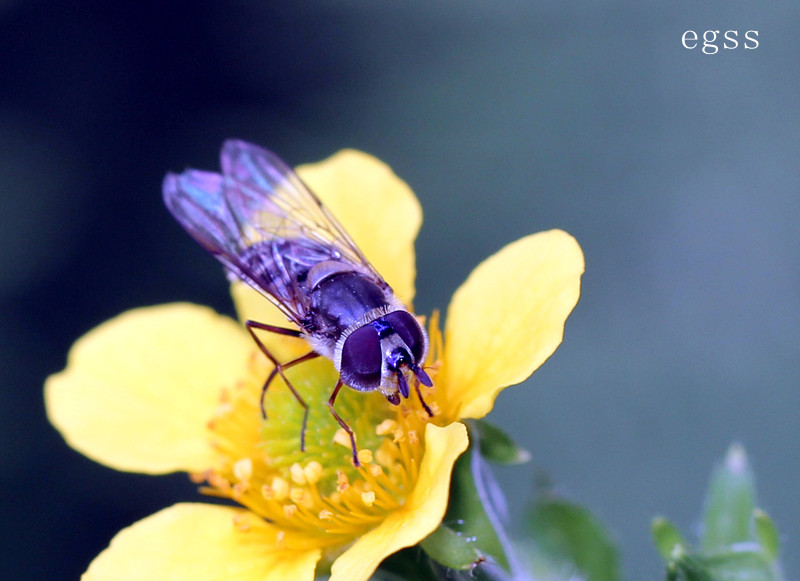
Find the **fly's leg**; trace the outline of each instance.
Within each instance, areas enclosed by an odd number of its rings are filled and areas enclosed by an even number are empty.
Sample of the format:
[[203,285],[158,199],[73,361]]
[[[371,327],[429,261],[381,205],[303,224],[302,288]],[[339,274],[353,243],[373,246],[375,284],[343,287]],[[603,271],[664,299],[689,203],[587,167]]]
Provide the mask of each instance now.
[[350,439],[352,452],[353,462],[355,467],[360,467],[360,463],[357,456],[357,452],[354,433],[347,423],[338,415],[334,408],[334,403],[339,391],[343,384],[340,378],[339,379],[330,398],[327,403],[328,406],[332,414],[339,424],[345,431],[348,435]]
[[249,320],[245,322],[245,326],[259,348],[274,365],[262,388],[260,400],[260,406],[262,417],[266,420],[265,399],[267,389],[278,373],[304,410],[301,432],[301,451],[305,451],[305,436],[309,409],[307,404],[300,395],[285,375],[284,371],[289,368],[300,363],[310,360],[319,356],[316,352],[312,351],[298,358],[283,364],[278,362],[268,349],[255,333],[254,329],[270,332],[277,334],[300,338],[301,334],[298,330],[279,327]]
[[434,415],[432,411],[428,405],[424,400],[421,391],[420,386],[420,382],[416,380],[415,385],[415,390],[418,396],[420,402],[424,409],[430,417],[433,417]]

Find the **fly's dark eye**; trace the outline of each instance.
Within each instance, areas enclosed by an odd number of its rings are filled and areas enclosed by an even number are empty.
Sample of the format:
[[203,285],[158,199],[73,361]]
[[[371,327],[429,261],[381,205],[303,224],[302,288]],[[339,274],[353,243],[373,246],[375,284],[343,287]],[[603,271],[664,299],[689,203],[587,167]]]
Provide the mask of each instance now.
[[365,325],[351,333],[346,339],[342,349],[341,366],[341,372],[343,380],[349,386],[361,391],[375,389],[381,384],[381,372],[382,356],[379,337],[377,331],[370,325]]
[[422,359],[426,349],[426,339],[420,326],[416,319],[409,313],[405,311],[394,311],[384,316],[383,320],[389,324],[410,349],[415,363],[422,364]]

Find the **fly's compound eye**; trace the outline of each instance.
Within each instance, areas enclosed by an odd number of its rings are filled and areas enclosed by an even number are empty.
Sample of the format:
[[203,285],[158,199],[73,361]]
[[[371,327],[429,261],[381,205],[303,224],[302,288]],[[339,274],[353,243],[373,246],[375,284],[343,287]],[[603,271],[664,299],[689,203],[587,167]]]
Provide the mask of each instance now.
[[394,311],[384,316],[383,320],[392,327],[392,328],[408,347],[414,359],[413,363],[422,365],[427,349],[427,339],[418,321],[409,313],[405,311]]
[[381,382],[382,370],[382,355],[379,334],[371,325],[366,325],[354,331],[347,337],[342,348],[341,361],[341,371],[343,382],[355,389],[362,391],[377,389]]

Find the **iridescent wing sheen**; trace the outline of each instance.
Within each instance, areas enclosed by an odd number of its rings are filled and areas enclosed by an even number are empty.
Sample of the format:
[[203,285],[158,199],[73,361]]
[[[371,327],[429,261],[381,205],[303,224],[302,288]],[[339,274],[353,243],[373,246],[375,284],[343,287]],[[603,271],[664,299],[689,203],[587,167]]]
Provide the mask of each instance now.
[[168,173],[163,184],[163,197],[169,210],[188,233],[225,265],[229,272],[252,286],[278,306],[291,319],[300,326],[308,311],[308,293],[301,288],[297,274],[320,262],[331,260],[353,264],[374,276],[375,280],[385,285],[381,277],[329,211],[290,168],[274,154],[262,148],[242,141],[229,140],[224,143],[221,153],[222,174],[189,169],[180,174]]

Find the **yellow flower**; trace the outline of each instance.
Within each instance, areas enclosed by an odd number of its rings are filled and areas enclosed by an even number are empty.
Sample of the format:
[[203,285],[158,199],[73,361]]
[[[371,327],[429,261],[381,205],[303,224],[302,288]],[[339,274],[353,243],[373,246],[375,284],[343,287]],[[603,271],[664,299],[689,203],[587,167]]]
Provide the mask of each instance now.
[[[267,419],[263,421],[258,407],[261,388],[270,366],[240,323],[198,305],[174,304],[131,310],[97,327],[77,341],[70,352],[66,369],[46,380],[45,396],[49,417],[71,446],[92,458],[116,469],[157,474],[184,470],[203,485],[203,492],[235,501],[238,506],[191,503],[174,505],[121,531],[89,567],[85,580],[165,579],[310,580],[330,569],[332,580],[367,580],[386,556],[421,541],[438,526],[445,512],[453,463],[469,444],[463,419],[484,417],[503,388],[523,381],[552,354],[562,339],[564,323],[578,299],[584,257],[575,239],[557,229],[522,238],[483,262],[457,291],[448,309],[443,337],[435,314],[429,322],[431,350],[426,366],[435,387],[422,389],[435,417],[429,418],[414,395],[395,408],[381,394],[342,390],[335,406],[356,432],[361,467],[354,467],[349,442],[324,405],[337,378],[331,362],[320,358],[292,368],[287,374],[310,406],[305,453],[299,450],[302,410],[283,383],[275,381],[266,396]],[[332,210],[403,302],[410,305],[414,292],[414,240],[421,222],[420,206],[408,186],[379,161],[361,152],[344,151],[323,162],[299,168],[298,173]],[[239,316],[284,325],[276,308],[243,284],[232,285]],[[264,342],[287,359],[307,346],[299,339],[264,335]]]

